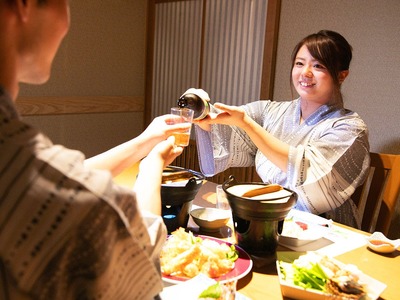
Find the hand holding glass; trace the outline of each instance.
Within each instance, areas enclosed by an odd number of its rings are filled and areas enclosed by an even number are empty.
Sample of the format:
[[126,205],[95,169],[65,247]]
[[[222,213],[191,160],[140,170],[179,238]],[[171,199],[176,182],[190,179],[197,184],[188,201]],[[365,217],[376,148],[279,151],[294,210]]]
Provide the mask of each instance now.
[[[170,120],[169,119],[169,124],[186,123],[192,123],[193,119],[194,111],[190,109],[184,108],[173,107],[172,109],[171,107],[171,114],[175,116],[175,117]],[[189,127],[187,131],[181,132],[174,132],[173,135],[175,138],[175,144],[178,146],[185,147],[189,145],[191,127]]]

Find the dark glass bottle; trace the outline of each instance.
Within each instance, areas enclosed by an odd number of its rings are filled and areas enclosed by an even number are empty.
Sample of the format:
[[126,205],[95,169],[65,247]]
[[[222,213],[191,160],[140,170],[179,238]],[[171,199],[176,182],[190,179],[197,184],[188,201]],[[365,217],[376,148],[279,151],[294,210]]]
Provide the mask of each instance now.
[[202,119],[206,117],[210,110],[210,108],[209,99],[204,99],[201,95],[197,94],[195,90],[191,89],[184,93],[177,101],[177,105],[182,108],[188,108],[193,110],[194,114],[193,118],[194,120],[198,120]]

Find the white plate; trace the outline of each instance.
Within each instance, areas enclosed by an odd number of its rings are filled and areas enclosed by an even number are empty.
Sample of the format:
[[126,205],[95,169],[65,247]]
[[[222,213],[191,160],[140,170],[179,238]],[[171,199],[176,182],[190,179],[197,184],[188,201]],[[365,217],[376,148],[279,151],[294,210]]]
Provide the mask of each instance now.
[[[288,262],[292,262],[299,256],[305,253],[282,252],[278,258],[276,264],[282,295],[289,298],[296,299],[318,300],[327,299],[333,299],[334,296],[317,290],[305,289],[295,285],[292,283],[285,280],[280,270],[279,263],[279,259]],[[359,282],[365,284],[367,289],[368,299],[374,300],[379,298],[380,294],[384,291],[387,285],[365,274],[360,272],[359,277]],[[339,261],[333,259],[331,260],[341,267],[345,265]]]
[[[295,247],[299,247],[310,243],[316,241],[320,239],[329,232],[332,221],[309,213],[293,209],[289,213],[285,220],[283,230],[279,238],[279,243],[284,246]],[[307,229],[303,230],[298,226],[297,227],[296,222],[300,222],[307,226]]]

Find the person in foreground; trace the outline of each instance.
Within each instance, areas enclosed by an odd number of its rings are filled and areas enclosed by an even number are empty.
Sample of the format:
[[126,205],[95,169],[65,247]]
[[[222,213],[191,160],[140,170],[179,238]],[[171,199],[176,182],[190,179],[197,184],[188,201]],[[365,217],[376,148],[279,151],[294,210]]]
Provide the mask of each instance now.
[[203,120],[197,122],[196,133],[201,169],[206,176],[211,176],[234,166],[250,166],[255,164],[257,172],[263,182],[279,184],[298,193],[298,201],[295,208],[331,218],[336,221],[359,228],[360,224],[357,208],[350,198],[355,190],[364,180],[370,162],[369,153],[368,131],[366,125],[358,114],[344,108],[341,87],[349,72],[349,67],[352,56],[352,48],[343,36],[333,31],[323,30],[306,37],[296,45],[292,54],[291,85],[299,95],[297,99],[290,101],[257,101],[238,107],[215,103],[210,114]]
[[[69,28],[69,0],[0,0],[0,212],[0,299],[154,299],[162,289],[159,261],[159,254],[166,237],[166,229],[161,217],[160,188],[163,168],[182,152],[182,148],[174,146],[174,138],[170,136],[173,131],[186,130],[188,125],[167,125],[166,121],[173,116],[161,116],[155,119],[145,131],[136,138],[98,156],[85,160],[81,152],[67,149],[59,145],[53,145],[50,140],[36,129],[23,122],[16,110],[15,103],[18,95],[19,83],[41,84],[48,80],[53,59],[62,40]],[[142,159],[139,169],[139,174],[133,191],[114,184],[112,178],[125,168]]]

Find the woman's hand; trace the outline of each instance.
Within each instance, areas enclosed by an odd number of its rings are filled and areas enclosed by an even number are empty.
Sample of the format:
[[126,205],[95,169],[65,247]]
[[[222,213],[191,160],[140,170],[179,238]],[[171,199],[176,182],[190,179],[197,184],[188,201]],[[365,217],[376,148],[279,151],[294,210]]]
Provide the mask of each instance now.
[[209,131],[211,124],[218,124],[238,126],[243,128],[247,125],[248,121],[248,117],[246,113],[243,108],[236,106],[231,106],[220,103],[214,103],[214,107],[222,111],[218,113],[209,113],[204,119],[194,122],[204,130]]

